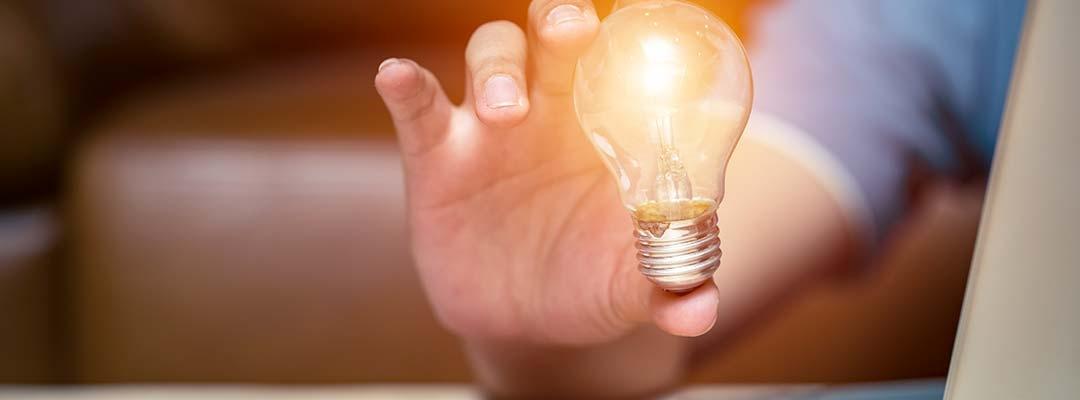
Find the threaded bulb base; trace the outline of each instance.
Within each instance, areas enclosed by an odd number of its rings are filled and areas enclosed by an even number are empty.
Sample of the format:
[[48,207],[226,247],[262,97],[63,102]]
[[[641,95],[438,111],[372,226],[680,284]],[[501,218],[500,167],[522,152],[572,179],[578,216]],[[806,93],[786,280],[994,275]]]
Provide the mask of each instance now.
[[634,219],[637,254],[640,272],[659,287],[672,293],[687,293],[712,278],[720,263],[721,253],[716,211],[711,211],[691,219],[659,222]]

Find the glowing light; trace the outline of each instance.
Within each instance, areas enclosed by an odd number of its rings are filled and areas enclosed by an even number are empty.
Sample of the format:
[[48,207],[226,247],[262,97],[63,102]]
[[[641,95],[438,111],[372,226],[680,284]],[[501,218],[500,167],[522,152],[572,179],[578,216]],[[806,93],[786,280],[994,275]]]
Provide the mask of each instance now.
[[678,0],[645,0],[622,6],[605,18],[593,43],[578,60],[574,77],[574,104],[581,126],[614,178],[622,203],[635,222],[634,238],[640,272],[663,289],[682,293],[710,280],[721,261],[715,209],[724,196],[724,170],[748,117],[752,99],[750,70],[740,42],[722,21],[698,6]]
[[677,48],[670,41],[657,37],[650,37],[642,41],[641,45],[643,52],[650,63],[669,62],[674,62],[677,58]]
[[685,74],[685,66],[679,62],[677,47],[669,41],[658,37],[652,37],[641,41],[641,48],[646,60],[641,68],[641,81],[646,94],[652,96],[661,96],[673,94],[677,85]]

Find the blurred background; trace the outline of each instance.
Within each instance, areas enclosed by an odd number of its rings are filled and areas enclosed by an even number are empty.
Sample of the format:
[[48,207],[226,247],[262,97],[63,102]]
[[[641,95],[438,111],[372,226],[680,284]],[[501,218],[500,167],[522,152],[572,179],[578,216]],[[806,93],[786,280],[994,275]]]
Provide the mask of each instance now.
[[[453,99],[462,96],[463,49],[471,31],[488,20],[507,19],[523,24],[528,0],[429,1],[81,0],[7,0],[0,2],[0,383],[201,382],[325,383],[330,382],[454,382],[470,380],[470,371],[455,339],[439,327],[430,312],[409,259],[400,168],[392,125],[371,83],[380,61],[390,56],[414,58],[437,73]],[[839,382],[943,376],[947,368],[978,220],[982,189],[977,183],[967,186],[936,185],[922,192],[915,218],[900,229],[871,273],[841,277],[794,296],[773,313],[752,322],[694,370],[694,382]],[[767,3],[743,0],[700,1],[734,26],[747,43],[754,40],[748,16]]]

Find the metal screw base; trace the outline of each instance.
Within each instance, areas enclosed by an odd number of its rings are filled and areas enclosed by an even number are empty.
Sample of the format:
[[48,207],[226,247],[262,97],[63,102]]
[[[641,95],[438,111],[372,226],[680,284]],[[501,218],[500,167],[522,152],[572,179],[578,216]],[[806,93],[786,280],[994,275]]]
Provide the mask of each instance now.
[[693,219],[663,222],[650,222],[634,220],[640,272],[662,289],[675,293],[686,293],[699,286],[712,277],[720,262],[721,254],[716,212],[709,212]]

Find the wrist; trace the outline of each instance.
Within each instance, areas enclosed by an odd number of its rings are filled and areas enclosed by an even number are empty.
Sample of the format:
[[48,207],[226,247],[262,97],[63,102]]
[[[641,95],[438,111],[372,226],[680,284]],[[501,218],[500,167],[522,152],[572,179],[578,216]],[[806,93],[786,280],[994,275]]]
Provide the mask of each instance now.
[[598,345],[576,346],[541,345],[485,340],[465,339],[465,347],[477,381],[484,390],[495,397],[518,398],[634,398],[659,393],[672,387],[681,380],[685,373],[690,348],[687,339],[664,334],[653,326],[639,328],[614,341]]

